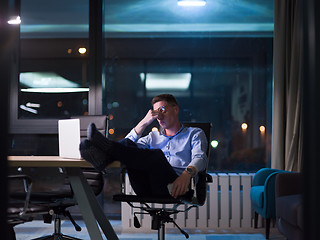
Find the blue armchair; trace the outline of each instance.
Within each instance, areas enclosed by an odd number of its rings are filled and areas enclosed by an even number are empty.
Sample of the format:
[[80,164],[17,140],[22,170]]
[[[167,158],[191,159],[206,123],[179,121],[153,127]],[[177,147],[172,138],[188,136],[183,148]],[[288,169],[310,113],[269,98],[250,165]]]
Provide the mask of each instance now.
[[286,172],[282,170],[280,170],[267,168],[263,168],[256,172],[254,176],[250,194],[251,201],[253,210],[255,211],[254,226],[257,229],[258,219],[259,213],[266,221],[266,239],[269,239],[270,224],[270,220],[276,218],[275,197],[275,185],[276,175],[281,172]]

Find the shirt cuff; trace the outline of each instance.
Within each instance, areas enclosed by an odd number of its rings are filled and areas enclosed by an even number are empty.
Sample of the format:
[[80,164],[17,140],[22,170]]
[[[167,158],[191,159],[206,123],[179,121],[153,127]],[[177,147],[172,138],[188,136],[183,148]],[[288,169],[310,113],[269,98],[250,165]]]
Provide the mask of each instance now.
[[140,137],[136,132],[134,129],[134,127],[127,135],[125,138],[127,138],[134,142],[136,142]]
[[192,166],[196,168],[197,174],[199,171],[203,171],[205,169],[205,165],[204,167],[202,161],[205,161],[202,159],[193,159],[188,166]]

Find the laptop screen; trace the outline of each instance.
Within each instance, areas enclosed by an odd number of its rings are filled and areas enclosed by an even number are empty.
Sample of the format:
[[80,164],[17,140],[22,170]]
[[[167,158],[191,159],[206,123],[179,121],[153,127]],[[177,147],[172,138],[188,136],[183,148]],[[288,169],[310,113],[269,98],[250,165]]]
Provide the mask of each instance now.
[[78,119],[68,119],[66,120],[59,120],[58,123],[59,146],[59,156],[63,158],[70,158],[79,159],[81,158],[79,150],[80,138],[80,120]]

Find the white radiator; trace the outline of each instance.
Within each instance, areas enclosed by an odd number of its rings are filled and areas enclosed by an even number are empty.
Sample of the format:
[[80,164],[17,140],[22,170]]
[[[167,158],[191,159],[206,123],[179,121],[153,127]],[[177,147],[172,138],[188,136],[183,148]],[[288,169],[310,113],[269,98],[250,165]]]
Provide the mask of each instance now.
[[[208,190],[206,203],[202,206],[197,208],[194,208],[184,213],[179,213],[174,216],[176,223],[182,228],[196,229],[233,228],[252,228],[253,216],[250,197],[250,191],[253,175],[254,174],[238,173],[240,174],[232,173],[227,174],[223,173],[219,173],[217,174],[211,174],[213,182],[208,184]],[[134,228],[133,223],[133,213],[139,211],[139,209],[133,209],[126,203],[121,203],[121,207],[122,225],[123,229],[127,229]],[[140,214],[136,216],[139,218],[142,228],[150,229],[151,217],[145,214],[141,215]],[[126,194],[134,194],[129,182],[128,176],[126,176],[125,189]],[[166,224],[166,228],[172,228],[175,226],[171,223]],[[171,205],[161,205],[159,204],[155,207],[168,207]],[[187,206],[182,205],[177,209],[182,209]]]

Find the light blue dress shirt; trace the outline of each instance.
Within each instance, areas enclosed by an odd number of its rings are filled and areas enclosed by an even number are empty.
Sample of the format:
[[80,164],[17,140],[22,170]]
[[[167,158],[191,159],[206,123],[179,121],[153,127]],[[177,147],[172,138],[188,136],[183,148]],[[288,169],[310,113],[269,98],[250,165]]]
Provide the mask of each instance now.
[[139,148],[156,149],[161,149],[170,164],[174,169],[179,176],[189,165],[195,167],[198,172],[204,170],[207,166],[207,158],[206,154],[207,148],[207,140],[205,134],[201,128],[186,127],[182,126],[180,130],[173,136],[170,137],[165,135],[163,132],[156,131],[152,131],[146,136],[142,137],[137,134],[133,128],[126,137],[127,138],[136,143]]

